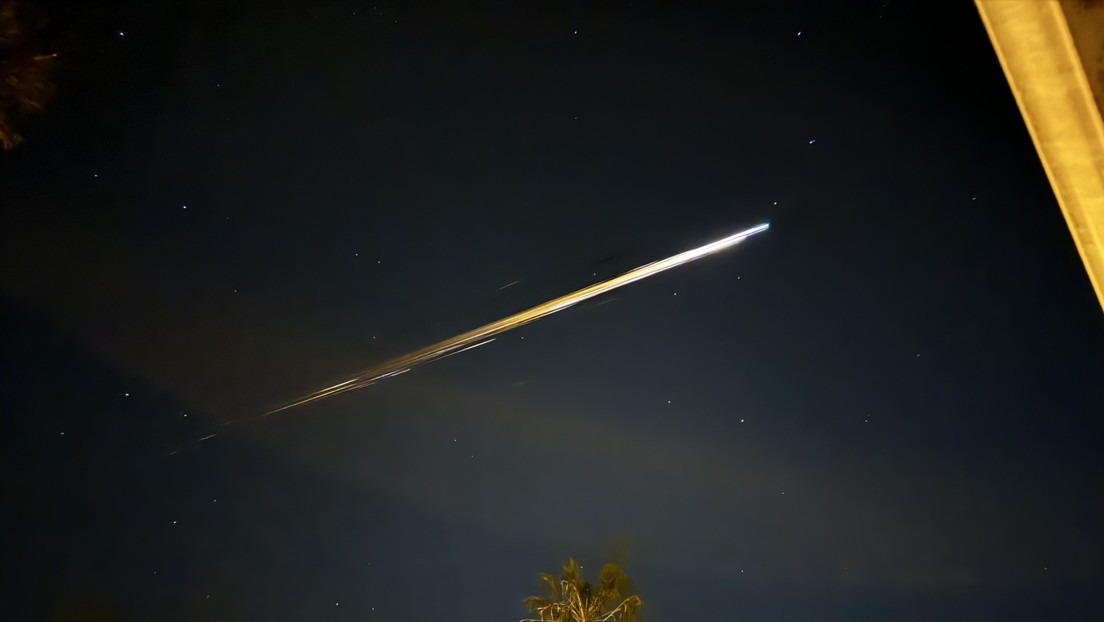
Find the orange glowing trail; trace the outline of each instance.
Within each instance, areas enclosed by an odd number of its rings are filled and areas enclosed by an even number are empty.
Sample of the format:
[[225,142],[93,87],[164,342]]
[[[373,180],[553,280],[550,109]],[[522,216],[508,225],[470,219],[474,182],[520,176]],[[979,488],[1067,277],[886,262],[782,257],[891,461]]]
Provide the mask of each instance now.
[[385,362],[339,383],[304,396],[269,412],[265,416],[374,384],[379,381],[410,371],[414,367],[488,343],[497,335],[532,322],[594,297],[730,247],[769,228],[769,223],[764,223],[713,242],[631,270],[621,275],[583,288],[499,320]]

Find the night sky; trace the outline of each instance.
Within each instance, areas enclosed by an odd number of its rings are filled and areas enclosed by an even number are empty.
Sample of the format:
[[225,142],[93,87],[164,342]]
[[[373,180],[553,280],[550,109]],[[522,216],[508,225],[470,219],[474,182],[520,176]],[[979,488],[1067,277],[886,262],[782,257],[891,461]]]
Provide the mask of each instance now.
[[[623,562],[653,621],[1104,620],[1104,473],[1101,380],[1104,376],[1104,318],[973,3],[912,1],[709,3],[596,2],[44,1],[43,45],[61,53],[55,100],[22,128],[27,142],[0,157],[2,365],[0,437],[2,620],[512,621],[523,617],[522,598],[537,591],[536,576],[575,555],[589,574],[607,557]],[[738,246],[503,335],[495,342],[368,388],[239,427],[219,423],[254,416],[348,374],[619,273],[769,220],[772,229]]]

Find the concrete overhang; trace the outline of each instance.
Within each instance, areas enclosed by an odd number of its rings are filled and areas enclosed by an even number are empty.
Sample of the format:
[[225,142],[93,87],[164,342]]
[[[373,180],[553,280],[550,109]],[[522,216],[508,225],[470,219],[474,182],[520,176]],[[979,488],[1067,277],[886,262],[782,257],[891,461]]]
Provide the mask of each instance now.
[[976,4],[1079,252],[1099,301],[1104,308],[1104,124],[1101,113],[1104,108],[1104,0],[975,0]]

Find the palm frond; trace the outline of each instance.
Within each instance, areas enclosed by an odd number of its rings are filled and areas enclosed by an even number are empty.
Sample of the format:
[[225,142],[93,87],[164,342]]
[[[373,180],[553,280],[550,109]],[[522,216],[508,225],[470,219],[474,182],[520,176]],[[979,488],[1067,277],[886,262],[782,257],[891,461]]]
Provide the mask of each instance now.
[[550,599],[558,599],[560,596],[559,582],[552,575],[545,573],[539,573],[540,581],[545,584]]

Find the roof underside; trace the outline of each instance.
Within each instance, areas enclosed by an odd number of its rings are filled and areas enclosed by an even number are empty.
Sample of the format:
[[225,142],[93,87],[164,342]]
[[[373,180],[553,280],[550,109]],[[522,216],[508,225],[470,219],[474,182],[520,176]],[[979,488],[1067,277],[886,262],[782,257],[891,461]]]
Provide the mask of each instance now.
[[1101,117],[1104,100],[1104,2],[1097,0],[975,0],[981,16],[1066,220],[1099,301],[1104,308],[1104,124]]

